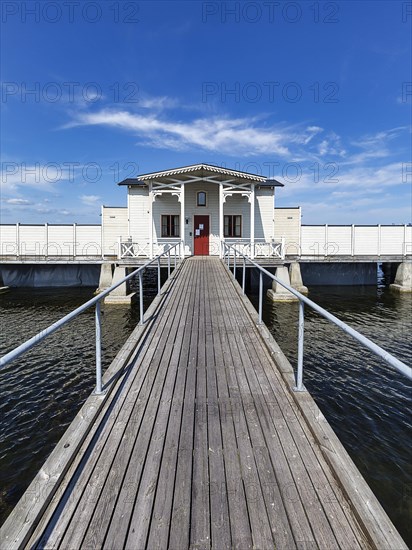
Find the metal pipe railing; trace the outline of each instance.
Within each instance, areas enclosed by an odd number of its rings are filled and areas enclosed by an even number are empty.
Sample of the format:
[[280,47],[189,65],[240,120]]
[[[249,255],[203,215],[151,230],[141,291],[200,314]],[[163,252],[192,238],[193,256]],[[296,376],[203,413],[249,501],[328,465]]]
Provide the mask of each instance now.
[[[298,360],[295,391],[304,391],[303,381],[304,333],[304,304],[306,304],[322,316],[340,328],[345,332],[408,378],[412,381],[412,368],[407,365],[363,335],[317,304],[289,285],[285,283],[251,259],[237,250],[232,253],[244,258],[243,271],[245,271],[247,262],[258,268],[260,273],[259,282],[259,304],[258,308],[259,316],[259,323],[262,323],[263,293],[263,274],[267,275],[270,279],[274,280],[290,292],[299,299]],[[227,265],[229,270],[230,249],[234,250],[232,245],[223,242],[224,252],[224,257],[227,251]],[[243,280],[245,276],[243,272]]]
[[[174,249],[176,267],[178,253],[180,256],[180,242],[175,245],[169,245],[169,248],[152,260],[150,260],[142,266],[123,278],[111,287],[103,291],[97,296],[89,300],[59,320],[37,334],[9,352],[0,358],[0,367],[4,366],[16,359],[42,341],[48,336],[55,332],[85,311],[94,305],[96,306],[95,313],[95,331],[96,353],[96,385],[95,394],[102,394],[101,342],[101,301],[114,290],[138,274],[139,280],[140,314],[140,319],[139,324],[144,325],[143,298],[143,272],[150,266],[156,262],[158,271],[157,278],[160,286],[160,257],[168,255],[168,273],[170,277],[170,253]],[[158,292],[160,295],[160,287],[158,287]]]

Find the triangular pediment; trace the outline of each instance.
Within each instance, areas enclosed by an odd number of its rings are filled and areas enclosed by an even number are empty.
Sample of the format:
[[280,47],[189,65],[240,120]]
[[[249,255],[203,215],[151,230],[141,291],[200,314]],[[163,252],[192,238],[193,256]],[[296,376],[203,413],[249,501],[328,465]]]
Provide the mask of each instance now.
[[149,173],[140,175],[135,178],[129,178],[119,183],[119,185],[146,185],[150,182],[167,183],[188,183],[201,180],[200,179],[217,183],[222,181],[234,183],[248,182],[260,185],[283,186],[275,180],[269,180],[264,176],[203,163]]

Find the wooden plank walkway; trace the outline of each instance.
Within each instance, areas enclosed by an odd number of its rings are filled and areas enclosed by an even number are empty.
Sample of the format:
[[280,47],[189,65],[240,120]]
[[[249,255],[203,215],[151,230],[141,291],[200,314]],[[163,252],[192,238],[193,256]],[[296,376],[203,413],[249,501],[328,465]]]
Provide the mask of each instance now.
[[[371,537],[364,530],[314,438],[225,268],[219,259],[211,257],[194,257],[185,261],[150,327],[139,344],[130,366],[125,371],[97,420],[93,434],[80,448],[75,467],[69,468],[55,496],[45,508],[25,548],[70,550],[123,549],[259,549],[362,549],[371,547]],[[13,541],[8,540],[4,547],[14,548]],[[395,531],[394,539],[402,546],[402,541]]]

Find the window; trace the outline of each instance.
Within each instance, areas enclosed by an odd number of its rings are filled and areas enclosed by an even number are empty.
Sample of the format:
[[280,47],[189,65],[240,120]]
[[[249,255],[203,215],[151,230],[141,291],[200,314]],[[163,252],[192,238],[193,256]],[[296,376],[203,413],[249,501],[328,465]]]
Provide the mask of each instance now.
[[241,237],[241,215],[224,215],[224,237]]
[[161,215],[161,237],[180,237],[180,215]]
[[206,192],[202,191],[201,191],[197,193],[197,206],[200,207],[205,207],[206,205]]

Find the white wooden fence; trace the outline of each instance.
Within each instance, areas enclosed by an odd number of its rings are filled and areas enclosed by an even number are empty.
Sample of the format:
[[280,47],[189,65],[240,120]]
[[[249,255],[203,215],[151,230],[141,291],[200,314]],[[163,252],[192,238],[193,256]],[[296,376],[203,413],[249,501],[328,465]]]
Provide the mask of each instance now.
[[33,257],[46,258],[78,258],[101,257],[102,253],[101,225],[89,225],[77,224],[57,225],[53,224],[35,225],[17,224],[9,225],[0,225],[0,255],[4,257],[14,257],[18,259]]
[[[284,240],[284,253],[286,257],[295,256],[314,259],[324,257],[330,258],[389,257],[408,257],[412,255],[412,225],[377,225],[373,226],[361,225],[301,225],[300,242],[293,242],[289,239]],[[102,237],[102,227],[98,225],[72,224],[63,225],[47,224],[41,225],[5,224],[0,226],[0,258],[4,260],[9,259],[21,260],[34,258],[39,259],[62,258],[66,259],[101,258],[103,254],[111,256],[118,256],[120,236],[115,241],[113,235]],[[266,256],[279,255],[278,251],[272,250],[274,243],[260,243],[257,239],[258,255]],[[147,251],[142,245],[140,255],[149,256]],[[104,251],[102,252],[102,242],[104,241]],[[240,247],[244,244],[239,240]]]
[[[300,257],[326,257],[341,256],[358,257],[371,256],[375,257],[386,256],[408,256],[412,254],[412,225],[376,225],[372,226],[362,225],[301,225]],[[286,255],[293,253],[293,243],[286,243]]]

